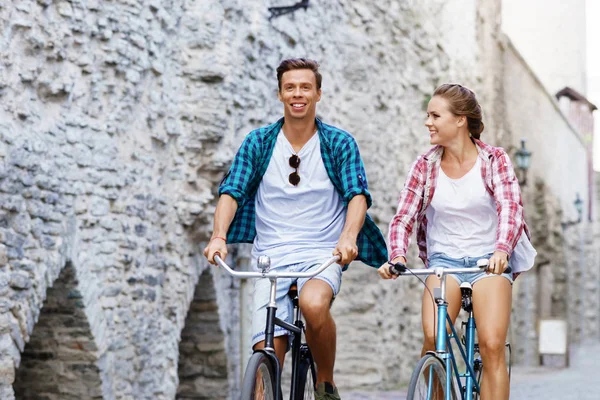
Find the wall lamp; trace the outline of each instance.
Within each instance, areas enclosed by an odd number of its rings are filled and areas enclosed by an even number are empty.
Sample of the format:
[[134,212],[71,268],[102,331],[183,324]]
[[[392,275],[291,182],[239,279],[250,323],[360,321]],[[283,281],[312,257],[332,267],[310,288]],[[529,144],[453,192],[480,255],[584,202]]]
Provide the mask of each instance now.
[[578,219],[570,221],[562,222],[561,223],[562,228],[565,229],[570,226],[578,224],[582,221],[583,206],[584,202],[580,197],[579,193],[576,193],[576,198],[574,202],[574,205],[577,211],[578,215]]
[[268,10],[271,14],[269,20],[286,14],[291,13],[301,8],[307,9],[309,5],[309,0],[302,0],[290,6],[269,7]]
[[532,153],[526,148],[526,140],[521,138],[521,146],[515,153],[515,159],[517,167],[520,172],[520,177],[519,182],[521,186],[526,186],[527,182],[527,171],[530,166],[530,161]]

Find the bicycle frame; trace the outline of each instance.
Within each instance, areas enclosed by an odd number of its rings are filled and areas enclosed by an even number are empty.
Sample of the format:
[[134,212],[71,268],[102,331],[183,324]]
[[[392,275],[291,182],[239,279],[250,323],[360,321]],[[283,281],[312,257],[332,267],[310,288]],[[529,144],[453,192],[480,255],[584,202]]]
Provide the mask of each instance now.
[[[434,299],[438,309],[435,353],[431,352],[444,363],[446,370],[445,382],[446,390],[445,400],[452,400],[452,371],[455,376],[455,381],[459,388],[462,400],[473,400],[473,390],[480,393],[480,387],[475,377],[474,365],[476,325],[472,309],[469,313],[465,338],[465,346],[462,345],[447,310],[448,306],[446,299],[446,278],[448,273],[457,274],[465,273],[469,274],[478,273],[485,270],[488,260],[479,260],[478,265],[479,269],[469,268],[455,268],[451,269],[438,267],[430,269],[414,269],[409,272],[401,272],[400,275],[436,275],[440,280],[440,288],[434,288]],[[459,373],[457,362],[452,346],[452,338],[455,343],[466,366],[466,370],[464,374]],[[431,374],[429,375],[428,393],[430,398],[433,390]],[[446,328],[446,322],[452,330],[449,334]],[[461,384],[464,377],[464,386]]]
[[[270,358],[275,368],[275,400],[282,400],[279,388],[281,387],[281,366],[275,352],[274,345],[274,333],[275,325],[282,327],[294,334],[294,339],[292,345],[292,368],[291,399],[295,399],[298,379],[298,363],[297,361],[302,354],[302,348],[301,337],[303,329],[300,309],[297,308],[294,325],[288,323],[276,317],[277,304],[276,301],[276,288],[278,278],[287,277],[295,278],[312,277],[317,275],[339,260],[339,256],[332,257],[314,271],[310,272],[282,272],[274,270],[270,271],[270,259],[266,256],[259,256],[257,263],[262,272],[239,271],[235,271],[228,266],[217,254],[215,260],[217,264],[224,268],[230,275],[242,278],[268,278],[270,281],[270,294],[269,303],[266,309],[267,312],[265,334],[265,345],[263,349],[255,350],[255,352],[262,352]],[[314,364],[311,367],[314,373]]]
[[[434,298],[437,304],[438,312],[436,343],[436,355],[443,360],[447,371],[453,371],[463,400],[473,400],[473,385],[478,393],[480,390],[479,385],[475,379],[475,373],[473,368],[474,354],[474,345],[476,326],[472,310],[468,316],[465,343],[464,347],[460,342],[454,326],[447,312],[448,304],[445,297],[446,274],[442,274],[440,286],[443,288],[441,297]],[[459,351],[462,358],[466,366],[466,370],[464,374],[460,374],[458,370],[457,360],[452,347],[452,338]],[[446,373],[446,400],[451,400],[451,392],[450,388],[452,384],[451,373]],[[446,328],[446,323],[450,325],[451,331],[449,334]],[[461,383],[461,378],[465,378],[465,382],[464,387]],[[470,273],[474,270],[470,268]]]

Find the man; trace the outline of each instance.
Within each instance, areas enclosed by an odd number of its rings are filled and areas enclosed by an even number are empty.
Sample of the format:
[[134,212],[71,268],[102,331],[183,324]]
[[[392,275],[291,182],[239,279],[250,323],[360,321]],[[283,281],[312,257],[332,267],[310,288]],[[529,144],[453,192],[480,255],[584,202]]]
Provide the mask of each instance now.
[[[254,259],[263,254],[271,257],[271,267],[299,271],[315,269],[333,255],[340,255],[341,261],[310,280],[298,279],[299,305],[306,321],[306,338],[317,366],[316,399],[340,399],[333,378],[336,344],[336,327],[330,312],[330,304],[340,290],[342,270],[356,258],[376,268],[388,259],[384,237],[366,212],[371,203],[364,167],[356,142],[349,133],[323,123],[316,118],[316,105],[320,100],[322,79],[315,61],[304,59],[287,59],[277,67],[278,96],[284,107],[284,117],[271,125],[253,131],[246,137],[234,159],[232,166],[219,188],[219,199],[215,214],[213,235],[203,253],[212,264],[217,253],[224,259],[227,254],[226,243],[254,242],[252,253]],[[267,278],[255,281],[253,304],[253,345],[255,349],[264,347],[264,332],[270,285]],[[277,316],[291,323],[291,301],[287,295],[292,279],[278,281],[277,300]],[[288,346],[288,332],[279,326],[275,328],[275,351],[282,365]]]

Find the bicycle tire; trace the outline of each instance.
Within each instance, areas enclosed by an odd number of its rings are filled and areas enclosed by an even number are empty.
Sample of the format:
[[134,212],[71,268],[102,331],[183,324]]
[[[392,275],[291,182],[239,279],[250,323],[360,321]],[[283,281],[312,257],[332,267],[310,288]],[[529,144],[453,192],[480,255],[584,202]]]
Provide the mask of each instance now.
[[[476,373],[476,380],[480,388],[481,388],[481,384],[483,373],[483,364],[482,364],[479,369]],[[479,400],[480,398],[480,393],[474,389],[473,390],[473,399],[475,400]]]
[[275,400],[275,379],[272,361],[268,356],[261,352],[255,352],[251,357],[247,366],[242,385],[241,396],[241,400]]
[[[408,390],[407,400],[444,400],[446,391],[445,383],[446,381],[446,370],[442,361],[432,354],[426,354],[418,363],[412,374]],[[435,372],[433,379],[439,383],[440,393],[432,393],[432,397],[429,397],[428,388],[428,381],[427,370]],[[457,398],[454,388],[454,382],[452,382],[451,389],[451,399],[457,399]]]
[[309,359],[304,359],[299,365],[299,369],[298,382],[295,400],[313,400],[314,396],[316,377],[311,367],[311,363]]

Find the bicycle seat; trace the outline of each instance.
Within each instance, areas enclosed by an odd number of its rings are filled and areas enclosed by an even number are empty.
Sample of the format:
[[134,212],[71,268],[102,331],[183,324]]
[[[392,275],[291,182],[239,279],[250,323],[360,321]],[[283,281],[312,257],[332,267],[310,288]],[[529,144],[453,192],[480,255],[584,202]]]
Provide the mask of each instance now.
[[297,297],[298,295],[297,284],[292,284],[289,289],[288,291],[288,295],[293,299]]
[[472,292],[472,285],[468,282],[462,282],[460,285],[461,292],[462,292],[464,288],[464,290],[471,290]]
[[468,312],[472,311],[472,287],[470,283],[468,282],[463,282],[460,286],[462,300],[461,298],[461,305],[464,310]]

